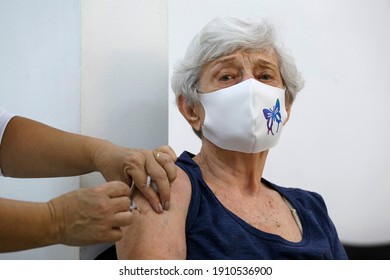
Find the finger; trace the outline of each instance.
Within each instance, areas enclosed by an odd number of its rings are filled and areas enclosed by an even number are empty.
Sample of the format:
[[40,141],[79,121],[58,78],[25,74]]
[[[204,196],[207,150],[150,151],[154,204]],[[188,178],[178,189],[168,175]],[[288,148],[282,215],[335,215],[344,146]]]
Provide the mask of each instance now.
[[[166,182],[166,178],[158,175],[158,174],[154,176],[154,180],[156,181],[160,195],[161,201],[163,201],[163,208],[167,211],[169,207],[170,193],[170,184],[176,179],[177,173],[177,169],[176,165],[174,161],[176,160],[176,156],[173,150],[168,146],[163,146],[158,149],[154,154],[157,162],[162,166],[165,172],[164,176],[168,176],[167,177],[169,181],[169,186]],[[163,149],[166,152],[162,152]]]
[[114,181],[106,183],[103,185],[105,186],[107,195],[112,198],[117,197],[125,196],[128,197],[130,196],[130,189],[128,185],[122,182],[118,181]]
[[163,211],[162,205],[161,205],[159,196],[158,195],[148,183],[147,185],[147,178],[148,176],[145,169],[137,169],[139,168],[132,170],[131,169],[127,169],[128,174],[133,178],[134,183],[137,188],[146,198],[149,202],[153,209],[158,213],[162,213]]
[[170,183],[174,181],[175,180],[177,175],[177,171],[174,159],[170,154],[158,150],[153,152],[153,154],[156,160],[161,166],[164,169]]
[[114,228],[127,226],[131,224],[133,220],[133,215],[131,212],[127,211],[125,212],[119,212],[114,215],[112,223],[112,227]]
[[149,184],[147,184],[147,179],[148,175],[145,167],[147,160],[146,161],[147,156],[152,156],[152,153],[149,151],[134,153],[125,169],[126,175],[131,177],[135,186],[136,186],[147,199],[153,208],[157,213],[163,213],[162,206],[161,207],[160,199],[157,194],[154,190],[149,188]]
[[131,202],[129,197],[125,196],[121,197],[119,197],[113,198],[111,199],[110,203],[115,214],[116,213],[121,212],[125,212],[129,210]]
[[[160,152],[153,152],[155,155],[154,159],[148,159],[145,167],[148,173],[156,184],[161,201],[164,210],[169,210],[170,192],[170,182],[168,177],[167,172],[164,168],[166,165],[169,169],[169,162],[172,161],[170,155]],[[164,166],[160,163],[167,162]]]
[[120,227],[115,227],[113,228],[112,228],[107,237],[107,240],[102,241],[104,242],[115,242],[121,240],[123,236],[123,232]]
[[169,156],[170,154],[170,156],[174,162],[176,162],[177,158],[176,154],[173,149],[169,146],[167,145],[163,145],[165,146],[161,146],[155,150],[168,154]]

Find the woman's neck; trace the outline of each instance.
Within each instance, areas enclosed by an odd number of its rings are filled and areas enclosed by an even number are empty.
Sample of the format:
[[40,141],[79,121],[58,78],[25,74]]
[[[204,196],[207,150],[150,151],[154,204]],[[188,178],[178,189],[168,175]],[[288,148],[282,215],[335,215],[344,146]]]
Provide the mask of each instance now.
[[241,192],[258,193],[262,185],[260,180],[263,172],[268,151],[260,152],[262,153],[251,154],[224,150],[217,147],[206,139],[203,139],[203,144],[200,153],[194,157],[194,161],[198,164],[202,171],[202,174],[205,180],[209,184],[216,185],[232,186],[240,188]]

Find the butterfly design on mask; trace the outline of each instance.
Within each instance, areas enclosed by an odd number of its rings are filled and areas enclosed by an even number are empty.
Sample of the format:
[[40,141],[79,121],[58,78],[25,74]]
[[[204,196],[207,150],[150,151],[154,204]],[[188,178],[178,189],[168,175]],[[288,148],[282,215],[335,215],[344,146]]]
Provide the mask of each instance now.
[[268,130],[267,134],[269,135],[270,131],[272,135],[274,135],[273,126],[275,121],[277,124],[277,128],[275,133],[277,133],[279,128],[279,126],[282,121],[282,119],[280,111],[280,104],[279,99],[277,99],[275,104],[272,109],[266,109],[268,108],[263,109],[263,113],[267,121],[267,126]]

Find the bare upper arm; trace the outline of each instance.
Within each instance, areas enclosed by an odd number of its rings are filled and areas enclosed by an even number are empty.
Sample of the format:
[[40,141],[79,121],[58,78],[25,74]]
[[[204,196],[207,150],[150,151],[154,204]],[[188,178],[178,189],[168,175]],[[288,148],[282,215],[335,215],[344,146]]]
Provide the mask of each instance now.
[[164,211],[162,214],[158,214],[153,210],[148,202],[137,189],[133,198],[137,206],[137,210],[133,210],[133,223],[122,229],[124,233],[124,237],[116,243],[118,259],[186,259],[186,249],[185,228],[187,213],[191,195],[191,187],[189,179],[185,172],[180,168],[178,168],[177,177],[171,186],[171,193],[170,206],[168,211]]

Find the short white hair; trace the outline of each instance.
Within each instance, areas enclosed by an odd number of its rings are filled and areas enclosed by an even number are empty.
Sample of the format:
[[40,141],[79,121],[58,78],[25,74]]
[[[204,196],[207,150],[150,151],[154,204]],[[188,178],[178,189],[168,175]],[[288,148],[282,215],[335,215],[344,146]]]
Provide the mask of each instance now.
[[286,104],[292,104],[297,94],[303,87],[304,82],[292,56],[285,50],[277,40],[275,29],[271,23],[266,20],[259,18],[242,19],[234,17],[220,18],[218,17],[207,24],[193,39],[189,45],[183,59],[175,67],[171,81],[171,86],[177,99],[182,93],[188,102],[193,105],[199,102],[197,92],[200,74],[202,66],[223,56],[228,55],[240,49],[251,50],[271,50],[275,51],[281,76],[286,89]]

